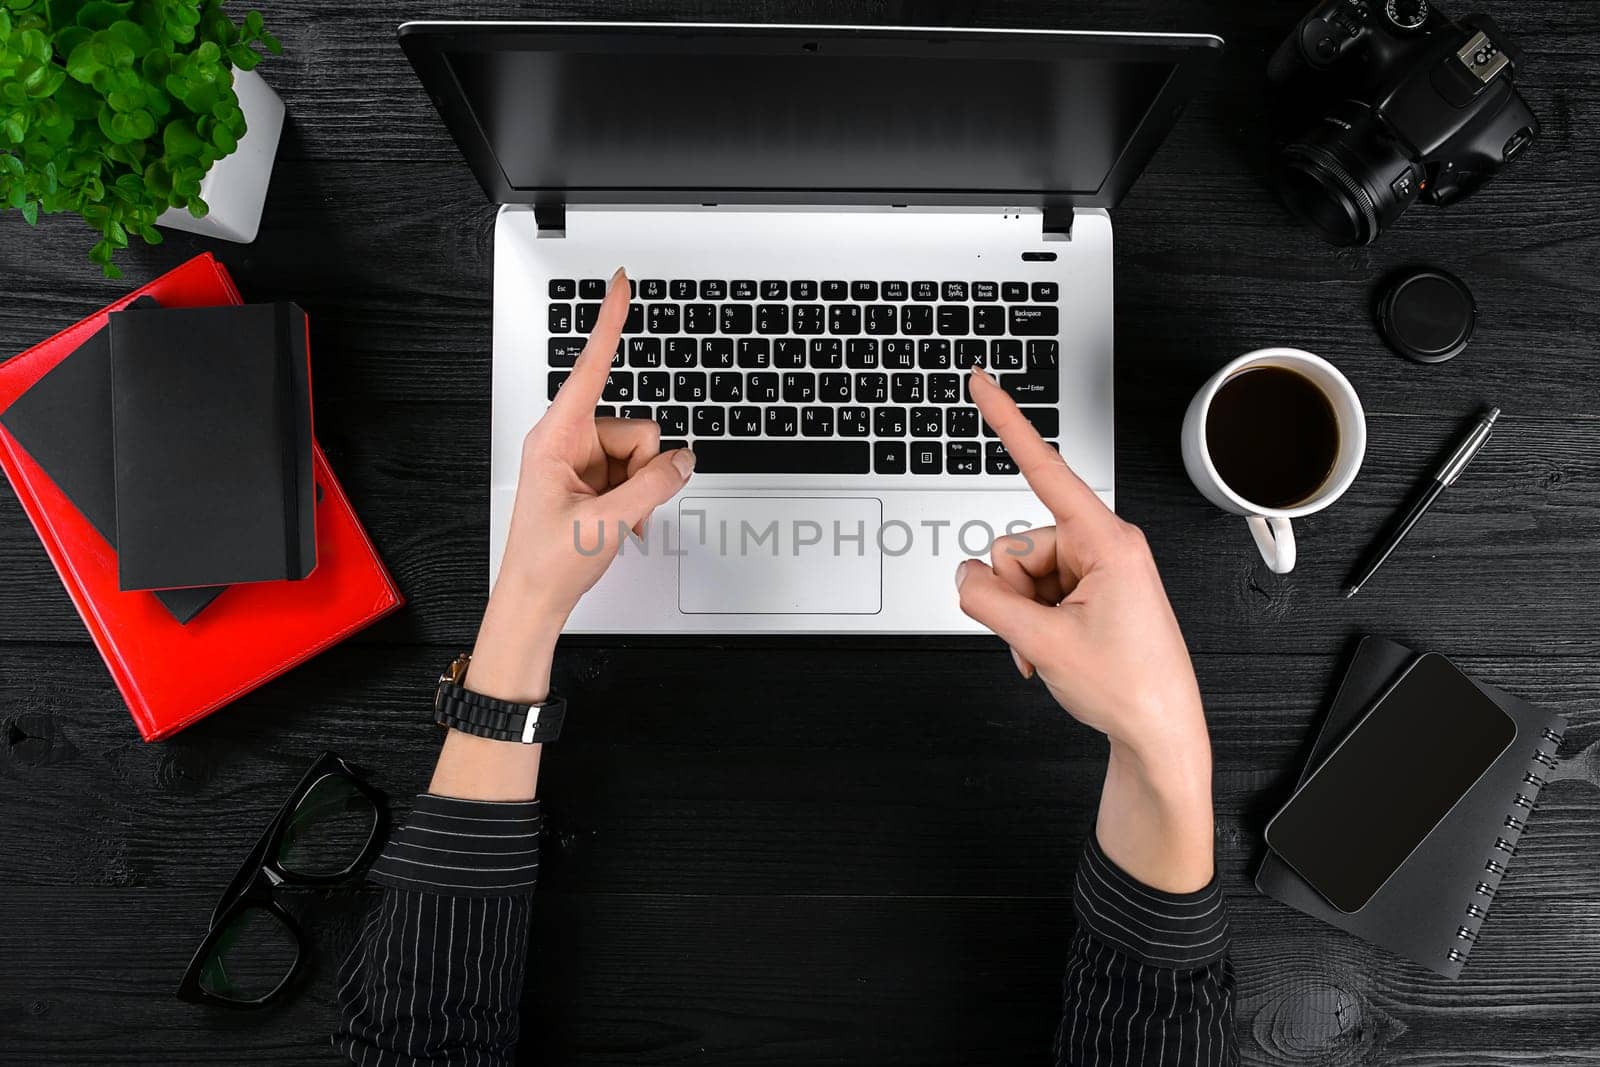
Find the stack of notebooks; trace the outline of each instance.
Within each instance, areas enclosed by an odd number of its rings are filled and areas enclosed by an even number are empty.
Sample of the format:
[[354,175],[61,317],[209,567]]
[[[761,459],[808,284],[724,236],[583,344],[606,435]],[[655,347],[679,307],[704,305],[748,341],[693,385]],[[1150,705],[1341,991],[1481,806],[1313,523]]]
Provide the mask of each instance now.
[[1294,795],[1267,827],[1269,851],[1254,880],[1258,889],[1272,898],[1453,979],[1462,971],[1556,756],[1565,721],[1493,686],[1462,675],[1447,661],[1380,638],[1364,637],[1328,711]]
[[244,305],[226,271],[205,254],[0,366],[0,463],[147,741],[166,737],[399,607],[402,600],[315,442],[311,418],[308,323],[293,304]]

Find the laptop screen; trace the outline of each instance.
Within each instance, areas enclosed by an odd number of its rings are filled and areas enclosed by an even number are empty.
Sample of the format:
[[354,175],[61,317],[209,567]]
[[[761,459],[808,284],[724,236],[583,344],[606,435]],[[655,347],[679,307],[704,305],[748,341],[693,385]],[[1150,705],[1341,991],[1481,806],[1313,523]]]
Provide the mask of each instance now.
[[[1144,126],[1160,126],[1143,154],[1151,153],[1177,110],[1155,106],[1165,92],[1170,103],[1176,71],[1211,38],[1190,39],[924,31],[869,32],[705,27],[619,27],[617,33],[540,32],[525,25],[501,34],[459,32],[434,44],[437,74],[450,91],[452,107],[441,106],[488,189],[510,200],[550,191],[585,191],[592,200],[610,191],[652,190],[668,200],[675,191],[708,201],[730,192],[799,200],[810,194],[929,203],[947,196],[1015,197],[1020,205],[1052,198],[1081,204],[1115,196],[1107,184]],[[481,143],[477,158],[461,132],[464,117]],[[426,81],[430,75],[409,40],[405,42]]]

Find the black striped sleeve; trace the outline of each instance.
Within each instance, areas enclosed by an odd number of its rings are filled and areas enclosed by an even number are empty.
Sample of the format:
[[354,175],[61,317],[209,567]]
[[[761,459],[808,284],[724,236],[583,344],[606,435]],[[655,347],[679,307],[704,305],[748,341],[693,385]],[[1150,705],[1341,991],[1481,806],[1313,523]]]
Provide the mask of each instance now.
[[1169,894],[1144,885],[1111,862],[1091,833],[1077,875],[1073,900],[1077,926],[1069,947],[1069,961],[1063,984],[1063,1014],[1055,1039],[1056,1065],[1122,1065],[1228,1067],[1239,1062],[1233,1026],[1235,978],[1228,955],[1229,930],[1226,906],[1217,880],[1195,893]]
[[409,823],[396,834],[372,868],[371,881],[396,888],[457,894],[529,894],[536,885],[539,862],[540,807],[537,801],[506,803],[462,800],[426,794],[419,795]]

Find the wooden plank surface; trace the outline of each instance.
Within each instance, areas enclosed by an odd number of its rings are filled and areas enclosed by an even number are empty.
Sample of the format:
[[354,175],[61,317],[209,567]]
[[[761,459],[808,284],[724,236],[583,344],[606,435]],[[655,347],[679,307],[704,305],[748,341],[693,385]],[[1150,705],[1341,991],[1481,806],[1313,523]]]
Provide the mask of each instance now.
[[[1218,861],[1236,912],[1240,1044],[1248,1064],[1516,1065],[1600,1063],[1600,513],[1600,4],[1500,0],[1484,5],[1529,52],[1522,85],[1546,127],[1538,147],[1473,201],[1445,212],[1419,207],[1372,249],[1333,251],[1291,223],[1269,192],[1261,69],[1299,3],[880,3],[681,1],[627,6],[630,17],[1208,30],[1230,39],[1221,70],[1116,215],[1118,506],[1148,531],[1195,655],[1217,745]],[[263,1017],[214,1016],[168,996],[219,888],[310,757],[326,746],[365,764],[400,803],[425,781],[438,738],[424,711],[432,676],[475,630],[485,577],[492,206],[484,201],[393,43],[393,25],[412,17],[617,17],[620,5],[459,3],[440,8],[282,0],[266,12],[288,54],[263,68],[291,111],[260,241],[216,248],[250,299],[296,298],[313,313],[318,433],[411,605],[405,611],[164,745],[142,745],[14,498],[0,498],[0,960],[0,1061],[32,1064],[317,1062],[332,1018],[332,967],[353,938],[360,894],[307,893],[299,907],[320,955],[305,994]],[[1011,1064],[1042,1061],[1054,1022],[1075,858],[1095,802],[1103,745],[1017,677],[994,640],[574,641],[562,647],[557,680],[580,710],[545,765],[549,829],[528,1000],[528,1061],[551,1064]],[[1451,653],[1473,672],[1568,715],[1573,724],[1557,770],[1463,978],[1451,984],[1257,896],[1249,886],[1263,823],[1282,797],[1354,634],[1374,631]],[[1334,358],[1368,407],[1371,441],[1364,473],[1340,505],[1300,525],[1302,566],[1285,578],[1264,571],[1239,521],[1209,508],[1186,483],[1176,433],[1192,390],[1231,354],[1288,343]],[[13,213],[0,218],[0,354],[20,350],[123,291],[88,267],[81,225],[57,218],[30,232]],[[1418,367],[1387,353],[1367,323],[1379,279],[1416,261],[1442,264],[1470,282],[1483,312],[1478,339],[1451,365]],[[1366,594],[1346,603],[1337,587],[1391,512],[1481,403],[1506,409],[1494,442]],[[124,262],[133,283],[212,245],[178,234]],[[784,679],[752,707],[752,684]]]

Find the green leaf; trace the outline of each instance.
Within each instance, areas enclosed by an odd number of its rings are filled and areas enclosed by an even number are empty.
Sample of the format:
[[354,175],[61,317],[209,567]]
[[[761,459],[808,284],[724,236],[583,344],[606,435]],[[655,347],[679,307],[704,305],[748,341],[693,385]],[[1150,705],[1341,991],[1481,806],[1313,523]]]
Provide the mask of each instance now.
[[252,71],[259,65],[261,58],[259,54],[245,45],[236,45],[228,50],[228,58],[235,68],[244,71]]
[[134,6],[132,0],[127,0],[121,3],[114,3],[107,0],[92,0],[79,9],[76,20],[78,25],[92,30],[104,30],[130,13]]
[[3,8],[0,8],[0,43],[9,38],[12,32],[13,26],[9,12]]
[[86,41],[74,48],[68,57],[66,66],[68,74],[78,82],[88,84],[92,82],[95,75],[103,69],[105,65],[97,53],[96,47],[92,41]]
[[264,29],[264,18],[258,10],[251,10],[246,15],[244,22],[244,28],[252,34],[258,35],[262,33]]
[[168,124],[163,132],[163,145],[167,155],[183,157],[191,156],[198,151],[202,143],[192,124],[186,120],[178,120]]
[[216,64],[221,59],[221,49],[214,41],[207,40],[201,44],[195,53],[200,61],[208,65]]
[[264,34],[261,39],[261,43],[267,48],[268,52],[275,56],[281,56],[283,53],[283,46],[278,38],[269,34]]
[[221,152],[225,157],[238,149],[238,142],[229,128],[219,124],[212,131],[211,138],[212,142]]
[[0,170],[20,178],[24,176],[25,170],[22,160],[13,153],[0,154]]
[[36,226],[39,214],[39,201],[28,200],[22,205],[21,210],[23,217],[29,226]]
[[139,232],[141,237],[147,245],[161,245],[164,241],[164,237],[160,231],[153,226],[143,226]]
[[27,195],[26,187],[19,182],[11,187],[8,198],[8,203],[10,207],[20,209],[26,201]]
[[187,207],[192,217],[196,219],[203,219],[208,215],[209,211],[208,205],[201,199],[197,196],[190,198]]

